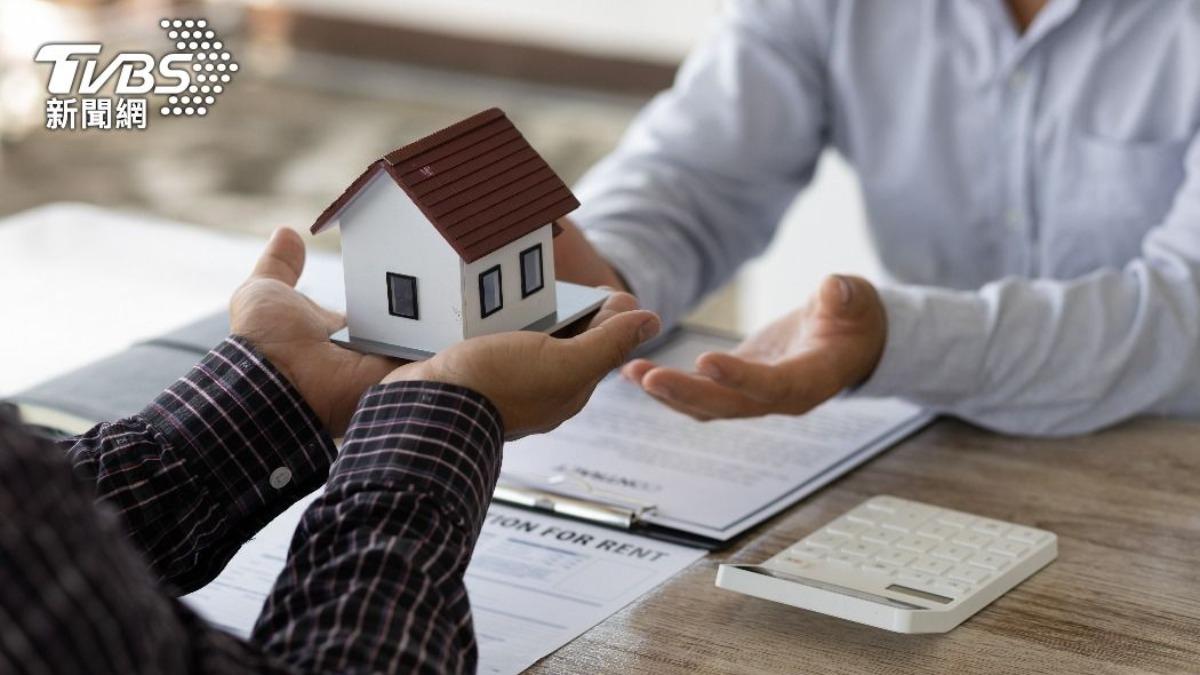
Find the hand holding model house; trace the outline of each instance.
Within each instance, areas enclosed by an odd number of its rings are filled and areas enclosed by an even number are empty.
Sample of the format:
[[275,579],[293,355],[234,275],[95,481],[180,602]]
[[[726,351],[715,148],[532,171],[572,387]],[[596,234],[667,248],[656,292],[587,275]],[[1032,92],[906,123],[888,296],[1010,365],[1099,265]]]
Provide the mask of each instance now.
[[341,225],[348,327],[333,336],[334,341],[360,351],[411,359],[424,359],[470,337],[517,330],[552,333],[595,311],[608,295],[606,291],[555,281],[553,236],[558,230],[555,221],[580,206],[574,195],[500,109],[491,108],[396,150],[370,165],[318,218],[311,229],[315,235],[335,223]]

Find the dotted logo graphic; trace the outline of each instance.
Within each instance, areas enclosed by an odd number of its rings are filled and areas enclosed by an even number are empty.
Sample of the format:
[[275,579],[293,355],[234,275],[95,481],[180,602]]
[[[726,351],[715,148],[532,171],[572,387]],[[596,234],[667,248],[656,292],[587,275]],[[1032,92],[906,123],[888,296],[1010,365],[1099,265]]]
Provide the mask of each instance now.
[[240,68],[214,30],[209,27],[206,19],[172,19],[164,18],[158,23],[174,44],[176,53],[191,54],[193,77],[186,94],[168,96],[166,104],[158,109],[162,116],[204,116]]

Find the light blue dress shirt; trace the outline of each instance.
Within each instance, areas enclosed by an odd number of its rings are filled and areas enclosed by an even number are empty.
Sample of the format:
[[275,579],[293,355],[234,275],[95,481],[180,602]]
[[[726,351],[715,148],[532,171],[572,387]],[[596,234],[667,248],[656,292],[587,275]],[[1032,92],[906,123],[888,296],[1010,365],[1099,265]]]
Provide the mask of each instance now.
[[811,178],[821,150],[831,146],[847,158],[859,174],[873,237],[884,266],[896,281],[880,288],[889,322],[883,359],[859,393],[900,396],[995,429],[1026,434],[1067,434],[1092,430],[1140,413],[1200,416],[1200,0],[1052,0],[1023,35],[1017,31],[1003,0],[761,0],[732,2],[714,35],[690,55],[673,86],[643,110],[616,151],[588,174],[578,189],[583,205],[577,219],[646,305],[673,321],[767,246],[786,207]]

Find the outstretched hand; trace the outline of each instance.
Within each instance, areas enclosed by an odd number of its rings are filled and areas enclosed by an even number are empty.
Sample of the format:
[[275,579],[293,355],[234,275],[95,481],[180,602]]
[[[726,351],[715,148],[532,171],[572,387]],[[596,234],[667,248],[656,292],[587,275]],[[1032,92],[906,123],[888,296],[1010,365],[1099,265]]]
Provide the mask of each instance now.
[[748,338],[731,352],[709,352],[697,357],[696,372],[686,372],[639,359],[623,367],[622,373],[664,404],[699,420],[750,417],[772,414],[802,414],[847,388],[860,384],[872,374],[882,355],[886,337],[886,314],[875,287],[858,277],[833,276],[826,279],[804,308],[791,312]]
[[329,341],[329,336],[345,325],[345,316],[321,307],[295,289],[305,263],[305,247],[300,235],[291,229],[281,228],[274,232],[250,277],[235,291],[230,304],[231,333],[249,340],[279,371],[284,374],[335,437],[344,432],[362,394],[401,363],[383,357],[361,354],[341,347]]
[[591,321],[586,331],[569,338],[558,338],[536,332],[520,331],[472,338],[448,348],[430,359],[400,367],[385,378],[384,382],[403,380],[430,380],[468,387],[486,396],[500,410],[508,439],[551,430],[578,412],[587,401],[595,387],[606,374],[621,365],[638,345],[656,335],[661,327],[658,317],[649,311],[637,310],[637,303],[628,293],[614,293]]

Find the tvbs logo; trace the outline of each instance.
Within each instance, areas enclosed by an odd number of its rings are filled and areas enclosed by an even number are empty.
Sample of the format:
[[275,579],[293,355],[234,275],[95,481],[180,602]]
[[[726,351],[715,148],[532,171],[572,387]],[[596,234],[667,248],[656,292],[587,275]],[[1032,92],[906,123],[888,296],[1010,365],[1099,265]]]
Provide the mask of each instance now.
[[41,47],[34,60],[53,64],[47,88],[49,93],[59,95],[78,93],[82,95],[95,95],[115,74],[119,74],[113,91],[116,95],[165,94],[176,94],[185,90],[192,82],[187,66],[192,60],[192,55],[176,53],[165,55],[158,63],[158,74],[170,80],[175,80],[173,84],[160,84],[155,76],[155,58],[148,53],[130,52],[119,53],[97,76],[97,59],[84,60],[82,78],[78,77],[80,62],[75,57],[100,54],[103,45],[96,43],[48,44]]
[[[104,45],[97,43],[55,43],[43,45],[34,56],[36,62],[52,64],[47,87],[47,129],[145,128],[147,103],[145,96],[166,97],[158,111],[165,116],[205,116],[238,70],[238,64],[205,19],[162,19],[160,25],[176,49],[160,57],[144,52],[119,52],[105,63],[100,57]],[[113,98],[95,96],[110,85]],[[113,108],[117,113],[114,127]]]

